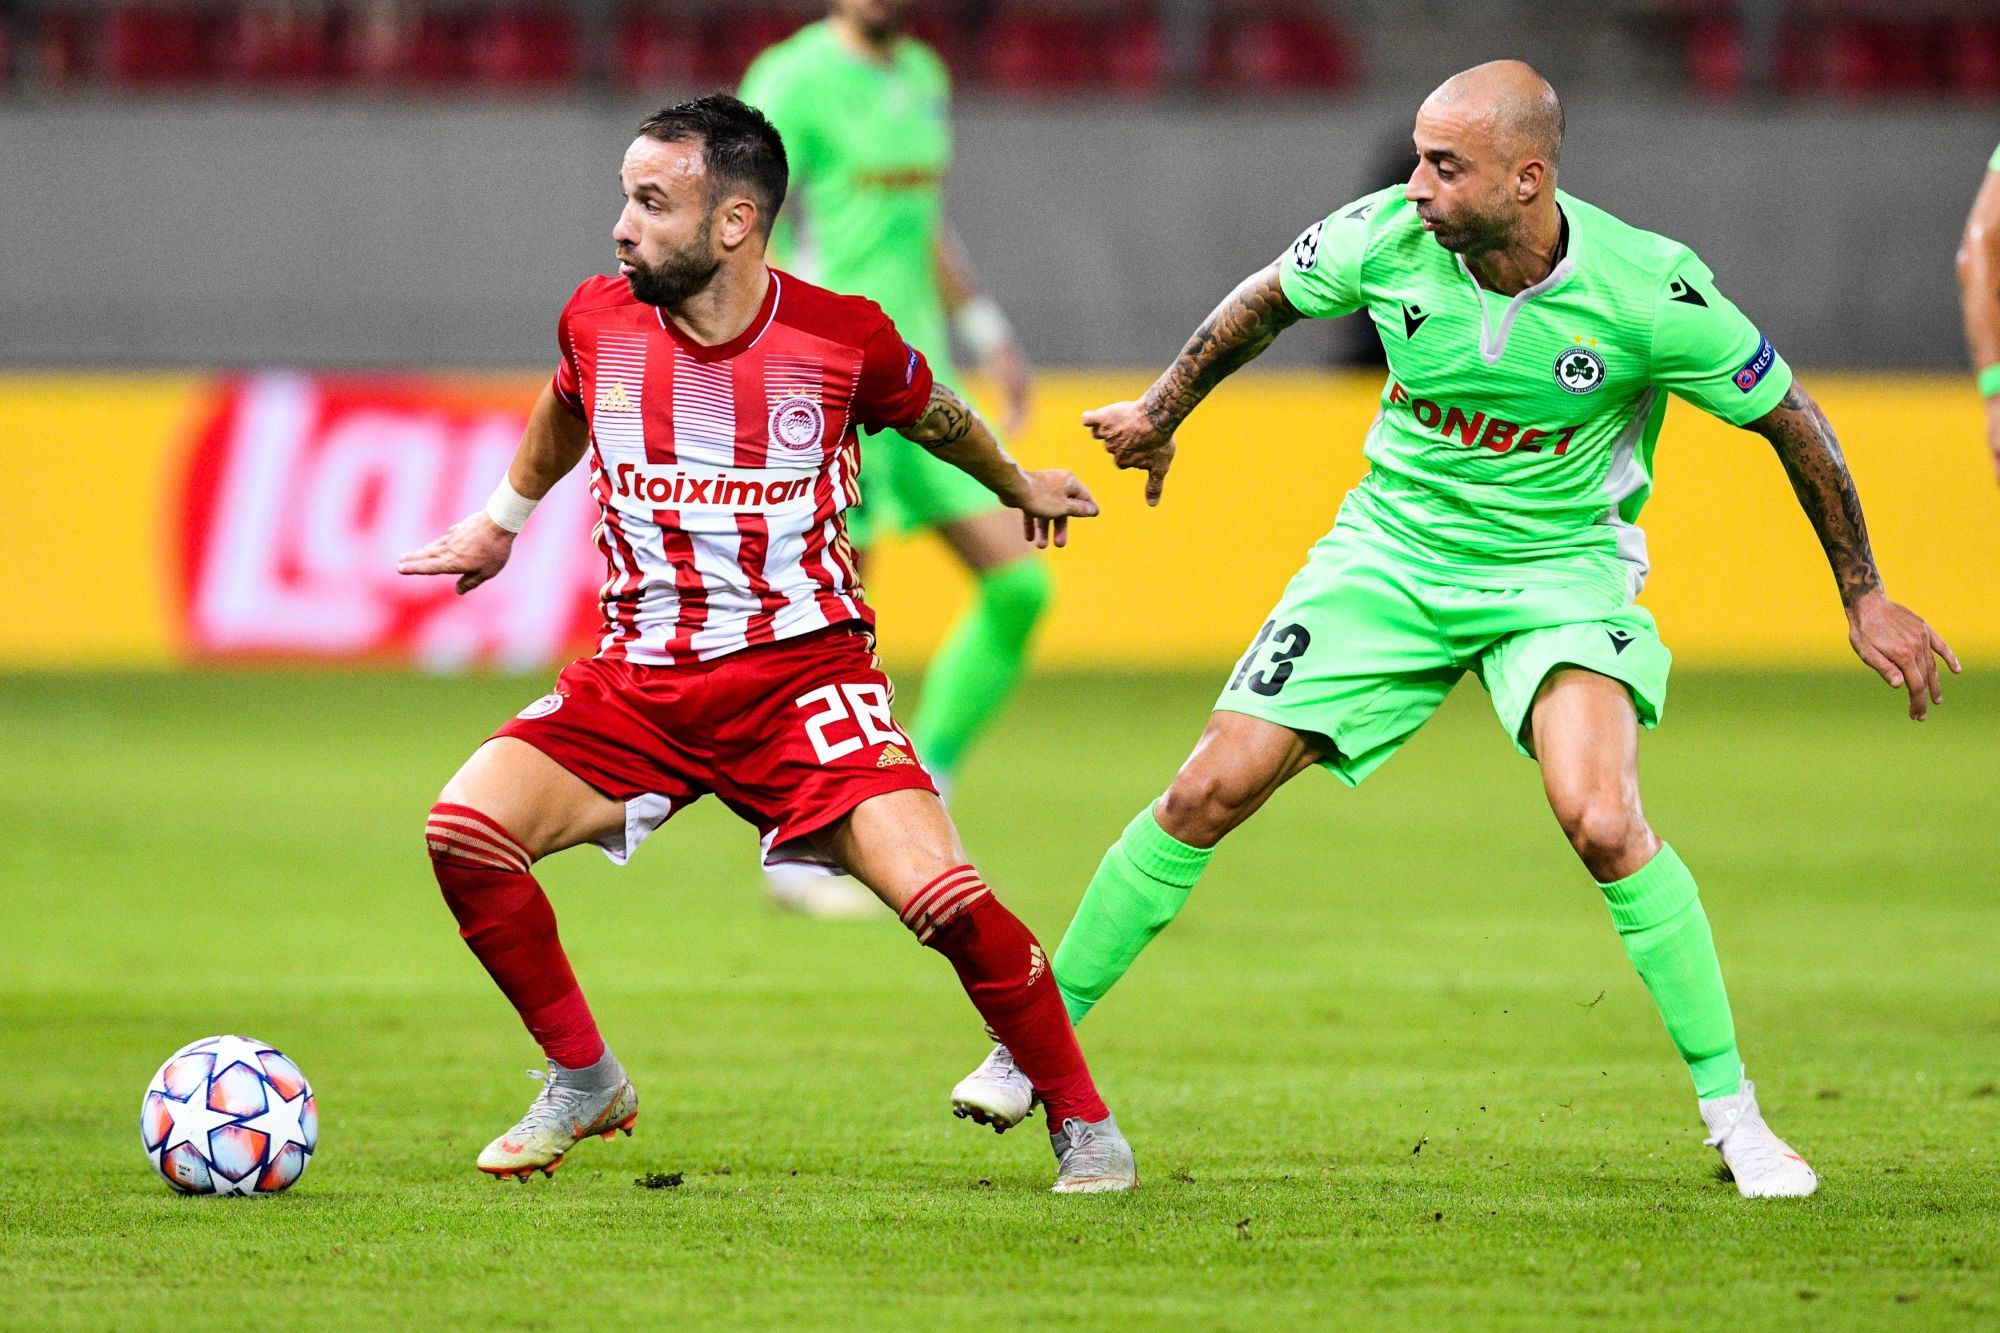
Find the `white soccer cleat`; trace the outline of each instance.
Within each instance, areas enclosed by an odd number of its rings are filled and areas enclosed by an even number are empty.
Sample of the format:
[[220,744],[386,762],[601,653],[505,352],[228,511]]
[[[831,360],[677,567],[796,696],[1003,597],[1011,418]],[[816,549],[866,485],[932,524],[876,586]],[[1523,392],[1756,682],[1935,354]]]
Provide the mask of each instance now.
[[485,1148],[477,1160],[478,1169],[495,1177],[514,1177],[524,1182],[537,1170],[550,1177],[572,1147],[593,1134],[608,1140],[619,1130],[630,1136],[636,1120],[638,1101],[634,1087],[613,1060],[609,1086],[579,1087],[572,1076],[579,1071],[567,1071],[551,1061],[547,1072],[529,1070],[530,1076],[542,1079],[544,1086],[520,1122]]
[[1819,1178],[1805,1160],[1771,1130],[1757,1106],[1753,1084],[1745,1079],[1738,1094],[1698,1102],[1703,1121],[1711,1133],[1704,1143],[1717,1149],[1743,1198],[1807,1197],[1815,1192]]
[[820,919],[854,919],[876,916],[887,910],[878,898],[857,880],[845,875],[832,875],[792,866],[777,866],[765,870],[767,895],[772,904],[781,910]]
[[1136,1187],[1139,1180],[1133,1151],[1109,1113],[1101,1121],[1089,1122],[1072,1116],[1050,1135],[1060,1172],[1051,1192],[1062,1193],[1122,1192]]
[[1032,1083],[1016,1064],[1010,1051],[1003,1045],[996,1045],[982,1063],[954,1087],[951,1096],[953,1115],[993,1127],[995,1133],[1003,1133],[1025,1119],[1032,1109],[1036,1096]]

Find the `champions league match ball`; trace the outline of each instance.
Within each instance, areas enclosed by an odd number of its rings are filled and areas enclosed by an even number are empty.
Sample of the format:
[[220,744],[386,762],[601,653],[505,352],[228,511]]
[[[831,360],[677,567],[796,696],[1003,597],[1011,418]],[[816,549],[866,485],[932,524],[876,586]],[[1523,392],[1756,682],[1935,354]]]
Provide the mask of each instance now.
[[277,1050],[261,1042],[227,1034],[193,1042],[173,1054],[154,1075],[142,1101],[140,1135],[150,1163],[176,1191],[199,1195],[267,1195],[284,1191],[301,1177],[317,1145],[318,1113],[312,1090],[298,1067]]

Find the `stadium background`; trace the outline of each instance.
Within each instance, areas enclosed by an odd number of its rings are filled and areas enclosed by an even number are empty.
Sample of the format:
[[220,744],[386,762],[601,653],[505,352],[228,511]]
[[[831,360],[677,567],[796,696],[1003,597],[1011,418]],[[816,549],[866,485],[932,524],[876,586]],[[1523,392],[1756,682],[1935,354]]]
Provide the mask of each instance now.
[[[1047,941],[1106,841],[1182,755],[1216,682],[1353,479],[1379,382],[1350,323],[1298,326],[1200,411],[1157,511],[1099,459],[1076,413],[1142,387],[1216,298],[1334,204],[1393,179],[1416,101],[1453,69],[1503,53],[1534,60],[1566,98],[1565,188],[1694,246],[1825,405],[1845,444],[1891,593],[1928,614],[1968,662],[1939,717],[1918,729],[1850,656],[1826,566],[1767,446],[1674,403],[1659,452],[1648,603],[1677,655],[1677,720],[1647,745],[1649,793],[1701,870],[1746,1023],[1784,1067],[1786,1125],[1842,1187],[1819,1211],[1745,1237],[1688,1133],[1679,1070],[1522,766],[1464,690],[1411,754],[1352,796],[1298,783],[1218,859],[1218,886],[1092,1021],[1089,1039],[1136,1119],[1154,1187],[1091,1253],[1044,1254],[1040,1156],[900,1123],[968,1062],[958,997],[896,938],[770,918],[749,884],[749,835],[699,808],[622,878],[577,856],[549,868],[568,939],[628,1060],[675,1068],[678,1124],[633,1144],[705,1206],[653,1223],[695,1257],[680,1274],[593,1247],[634,1159],[585,1149],[547,1203],[463,1204],[463,1150],[513,1109],[518,1032],[452,934],[414,850],[423,804],[461,756],[587,634],[596,571],[574,478],[537,517],[506,577],[470,600],[394,576],[392,559],[483,498],[552,359],[554,314],[579,278],[606,268],[615,158],[640,115],[685,92],[732,84],[754,51],[820,11],[792,0],[544,4],[471,0],[13,0],[0,8],[0,899],[15,945],[0,981],[11,1058],[72,1063],[74,1123],[54,1127],[24,1089],[0,1095],[0,1229],[18,1248],[0,1292],[29,1322],[151,1325],[146,1299],[240,1264],[239,1313],[411,1322],[415,1290],[447,1315],[521,1322],[518,1276],[476,1243],[544,1247],[575,1262],[531,1290],[592,1296],[598,1276],[724,1321],[981,1323],[994,1311],[1229,1325],[1372,1309],[1416,1326],[1534,1327],[1589,1317],[1783,1326],[1805,1299],[1837,1323],[1990,1321],[2000,1234],[1993,1123],[1996,695],[1982,678],[2000,652],[2000,514],[1950,276],[1959,227],[2000,129],[2000,17],[1979,0],[1485,0],[919,0],[918,14],[958,81],[950,215],[1041,372],[1023,457],[1079,470],[1107,505],[1052,562],[1060,588],[1029,687],[971,764],[958,803],[971,846]],[[240,1024],[294,1051],[327,1101],[328,1150],[304,1184],[331,1212],[177,1214],[143,1169],[125,1117],[157,1058],[194,1035]],[[923,541],[886,546],[869,577],[890,662],[907,685],[963,595],[963,580]],[[912,1287],[880,1236],[953,1236],[949,1277]],[[890,1107],[887,1127],[794,1108],[799,1092]],[[413,1008],[452,1025],[444,1044],[409,1027]],[[1222,1087],[1241,1133],[1206,1132]],[[1291,1194],[1329,1169],[1339,1163],[1338,1194]],[[1338,891],[1292,892],[1302,861]],[[1106,1307],[1064,1303],[1079,1271]],[[884,1006],[927,1028],[875,1034]]]
[[[524,665],[554,660],[577,640],[545,633],[590,581],[588,564],[454,613],[437,588],[398,586],[391,560],[472,501],[553,353],[553,313],[579,277],[605,268],[611,200],[604,162],[640,114],[682,91],[732,82],[750,54],[818,10],[793,4],[15,4],[4,8],[14,94],[0,105],[0,179],[35,184],[0,193],[0,419],[8,423],[0,541],[18,605],[0,624],[0,663],[147,664],[250,653]],[[1355,442],[1373,410],[1374,376],[1295,373],[1357,355],[1354,321],[1291,331],[1245,376],[1197,416],[1167,506],[1147,514],[1074,426],[1078,410],[1140,389],[1216,297],[1334,204],[1394,177],[1419,90],[1494,47],[1496,25],[1541,59],[1569,103],[1564,185],[1630,220],[1686,239],[1826,401],[1848,450],[1893,592],[1924,608],[1966,653],[1998,648],[1996,496],[1977,446],[1979,408],[1964,367],[1949,260],[1978,171],[1994,137],[2000,22],[1976,5],[1608,3],[1554,17],[1531,4],[1026,3],[918,7],[959,80],[951,216],[1045,374],[1023,455],[1079,468],[1111,504],[1055,565],[1061,596],[1041,641],[1049,665],[1212,665],[1231,659],[1361,466]],[[1650,601],[1683,662],[1837,662],[1847,653],[1819,555],[1764,445],[1675,404],[1660,457]],[[892,661],[921,659],[964,590],[931,544],[880,559],[872,576]],[[98,550],[126,575],[129,615],[75,617],[67,506],[48,504],[47,450],[80,459]],[[308,371],[291,412],[243,423],[233,409],[275,370]],[[245,503],[299,549],[222,547],[203,523],[249,524]],[[214,503],[261,458],[256,493]],[[540,637],[504,626],[534,596]],[[216,609],[218,569],[233,570],[230,608]]]

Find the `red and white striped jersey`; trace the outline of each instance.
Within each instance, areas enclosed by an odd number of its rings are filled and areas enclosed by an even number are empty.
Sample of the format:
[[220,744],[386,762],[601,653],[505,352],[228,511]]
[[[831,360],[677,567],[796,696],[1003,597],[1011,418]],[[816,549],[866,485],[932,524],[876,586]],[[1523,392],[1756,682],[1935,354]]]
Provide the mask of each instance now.
[[924,414],[931,388],[931,370],[873,301],[833,293],[773,269],[766,298],[744,333],[713,348],[690,340],[657,307],[635,300],[622,277],[594,277],[579,287],[561,314],[554,392],[590,426],[590,487],[602,514],[594,536],[610,567],[600,598],[605,619],[598,654],[657,666],[706,659],[852,620],[872,625],[844,528],[843,511],[858,501],[859,431],[910,425]]

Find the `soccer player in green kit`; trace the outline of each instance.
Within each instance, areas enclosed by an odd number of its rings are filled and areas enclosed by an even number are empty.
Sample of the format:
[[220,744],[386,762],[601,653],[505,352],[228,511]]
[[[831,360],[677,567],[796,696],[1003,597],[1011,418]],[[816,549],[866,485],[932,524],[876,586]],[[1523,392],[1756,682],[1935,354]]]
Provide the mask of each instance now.
[[[832,0],[828,15],[760,54],[745,75],[740,96],[766,113],[785,139],[805,228],[804,244],[788,213],[772,243],[780,264],[802,257],[813,280],[875,299],[945,383],[957,380],[949,355],[952,326],[1005,398],[1002,434],[1017,432],[1025,419],[1030,385],[1025,359],[998,304],[979,292],[969,264],[944,215],[942,187],[951,152],[948,73],[934,51],[902,30],[910,0]],[[865,553],[874,535],[926,528],[936,532],[975,580],[974,602],[948,635],[926,673],[911,735],[941,786],[948,785],[969,744],[1004,704],[1021,674],[1033,629],[1052,597],[1049,571],[1021,536],[1021,525],[981,487],[887,431],[865,444],[861,507],[847,511],[851,539]],[[779,903],[829,916],[876,909],[873,897],[851,881],[776,871],[768,882]]]
[[1966,223],[1956,263],[1967,340],[1977,377],[1977,386],[1985,406],[1987,440],[1996,476],[2000,480],[2000,148],[1995,149]]
[[[1148,502],[1158,502],[1180,424],[1210,390],[1296,320],[1366,310],[1383,336],[1390,372],[1364,451],[1372,464],[1229,678],[1206,730],[1163,798],[1137,816],[1102,861],[1052,964],[1073,1020],[1081,1019],[1182,906],[1218,842],[1294,775],[1318,763],[1352,786],[1399,749],[1468,670],[1487,688],[1506,734],[1539,763],[1550,807],[1607,901],[1612,921],[1692,1075],[1706,1131],[1745,1197],[1806,1196],[1818,1186],[1814,1171],[1766,1125],[1744,1073],[1716,952],[1691,872],[1642,814],[1636,761],[1639,728],[1658,722],[1670,663],[1649,613],[1633,603],[1648,564],[1636,516],[1650,489],[1652,451],[1670,393],[1770,440],[1832,564],[1855,652],[1908,697],[1912,719],[1940,698],[1934,653],[1958,664],[1924,620],[1884,595],[1851,479],[1829,425],[1767,340],[1718,291],[1709,270],[1683,245],[1632,227],[1555,188],[1563,118],[1553,90],[1526,64],[1499,61],[1458,74],[1430,95],[1415,120],[1416,165],[1408,183],[1341,206],[1222,302],[1142,399],[1090,411],[1083,420],[1122,466],[1146,471]],[[1002,1047],[953,1091],[955,1111],[1005,1129],[1031,1108]]]

